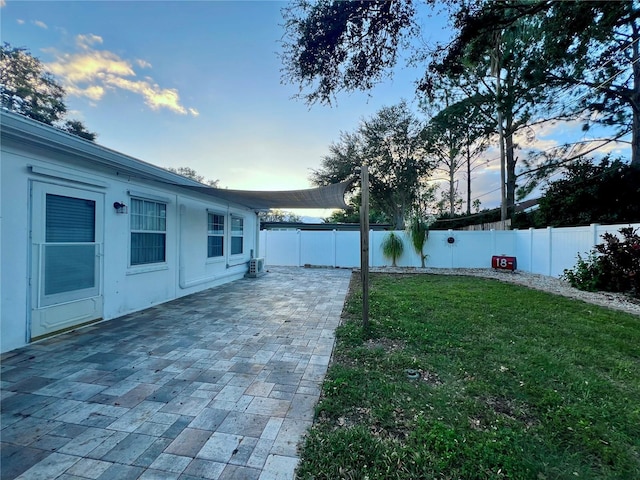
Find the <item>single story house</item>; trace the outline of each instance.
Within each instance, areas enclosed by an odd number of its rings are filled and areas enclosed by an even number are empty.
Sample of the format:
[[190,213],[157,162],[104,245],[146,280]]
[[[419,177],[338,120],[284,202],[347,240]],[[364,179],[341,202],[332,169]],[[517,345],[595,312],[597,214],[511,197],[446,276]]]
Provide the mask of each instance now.
[[47,336],[93,322],[111,319],[243,277],[258,251],[259,227],[258,211],[270,208],[341,207],[345,185],[292,192],[246,192],[212,188],[150,164],[13,113],[0,112],[1,128],[0,185],[0,351],[6,352]]

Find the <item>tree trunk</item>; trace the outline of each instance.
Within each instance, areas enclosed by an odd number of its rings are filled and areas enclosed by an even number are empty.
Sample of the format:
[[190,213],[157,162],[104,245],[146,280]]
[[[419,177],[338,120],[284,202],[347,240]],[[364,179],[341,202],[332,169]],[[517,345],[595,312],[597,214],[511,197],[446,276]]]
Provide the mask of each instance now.
[[450,215],[452,219],[455,212],[455,191],[456,193],[455,184],[455,171],[453,167],[454,165],[454,160],[451,149],[450,152],[450,156],[451,166],[449,172],[449,197]]
[[633,108],[632,135],[632,146],[631,165],[640,170],[640,112],[638,108]]
[[469,137],[469,133],[467,128],[466,154],[467,158],[466,157],[467,175],[467,215],[471,215],[471,157]]
[[403,230],[404,228],[404,213],[401,209],[397,208],[393,219],[395,228],[397,230]]
[[499,31],[496,35],[496,42],[494,56],[492,59],[492,72],[495,76],[496,80],[496,102],[499,144],[500,151],[501,197],[501,221],[504,228],[507,217],[506,186],[506,163],[502,107],[501,77],[502,65],[502,60],[500,47],[501,45],[501,35]]
[[639,27],[633,19],[631,22],[632,32],[632,57],[633,89],[630,101],[633,116],[632,121],[632,126],[631,165],[640,169],[640,45],[639,47],[640,34]]
[[503,222],[503,229],[504,227],[504,223],[507,218],[507,210],[506,187],[506,160],[504,135],[502,122],[503,122],[500,106],[497,113],[500,154],[500,171],[501,193],[501,222]]
[[513,133],[511,130],[510,119],[507,119],[507,134],[505,137],[506,153],[506,199],[507,217],[512,218],[514,213],[515,203],[515,197],[516,179],[515,170],[517,159],[515,156],[515,152],[513,138]]

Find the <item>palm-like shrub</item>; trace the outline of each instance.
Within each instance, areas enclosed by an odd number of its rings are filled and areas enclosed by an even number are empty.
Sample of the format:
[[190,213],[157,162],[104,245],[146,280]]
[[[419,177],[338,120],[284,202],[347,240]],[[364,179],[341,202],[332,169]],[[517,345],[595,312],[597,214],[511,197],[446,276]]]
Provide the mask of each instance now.
[[396,268],[396,261],[402,254],[404,250],[404,246],[401,238],[393,232],[390,232],[383,241],[381,245],[383,255],[387,258],[392,260],[392,266]]
[[423,253],[423,249],[429,234],[429,225],[430,224],[415,214],[410,220],[407,226],[407,234],[415,251],[419,254],[421,262],[421,267],[425,268],[425,261],[428,256]]

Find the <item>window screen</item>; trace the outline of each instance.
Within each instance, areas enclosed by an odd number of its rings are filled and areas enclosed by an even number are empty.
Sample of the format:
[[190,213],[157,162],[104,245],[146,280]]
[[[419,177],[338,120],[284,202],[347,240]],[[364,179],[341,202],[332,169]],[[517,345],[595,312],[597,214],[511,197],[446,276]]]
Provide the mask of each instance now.
[[166,262],[166,204],[140,199],[132,199],[131,204],[131,265],[135,265]]
[[243,254],[243,218],[237,217],[231,217],[231,255],[239,254]]
[[212,213],[208,213],[208,242],[207,246],[208,250],[207,255],[209,258],[214,257],[220,257],[224,255],[224,229],[225,217],[222,215]]

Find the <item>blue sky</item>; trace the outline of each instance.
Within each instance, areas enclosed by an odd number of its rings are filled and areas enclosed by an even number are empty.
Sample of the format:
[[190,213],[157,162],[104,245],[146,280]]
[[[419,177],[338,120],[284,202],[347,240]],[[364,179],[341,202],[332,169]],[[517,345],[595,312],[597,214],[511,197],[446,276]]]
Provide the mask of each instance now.
[[[281,83],[280,39],[283,35],[281,9],[285,2],[265,1],[23,1],[1,0],[1,41],[27,48],[53,72],[66,89],[70,117],[82,120],[89,130],[97,132],[99,144],[163,167],[190,167],[209,179],[219,179],[221,186],[234,189],[277,190],[309,188],[309,172],[319,166],[331,143],[337,141],[341,131],[354,131],[362,118],[370,117],[383,106],[396,104],[403,98],[414,103],[414,83],[421,73],[401,62],[390,79],[371,91],[339,95],[335,107],[309,106],[293,98],[298,86]],[[487,168],[474,173],[474,197],[480,194],[483,208],[499,205],[499,173],[495,161]],[[443,21],[425,18],[422,24],[425,43],[447,38]],[[539,130],[536,141],[553,145],[550,131]],[[326,216],[331,211],[311,211],[311,215]],[[488,152],[489,158],[495,158],[495,152]]]

